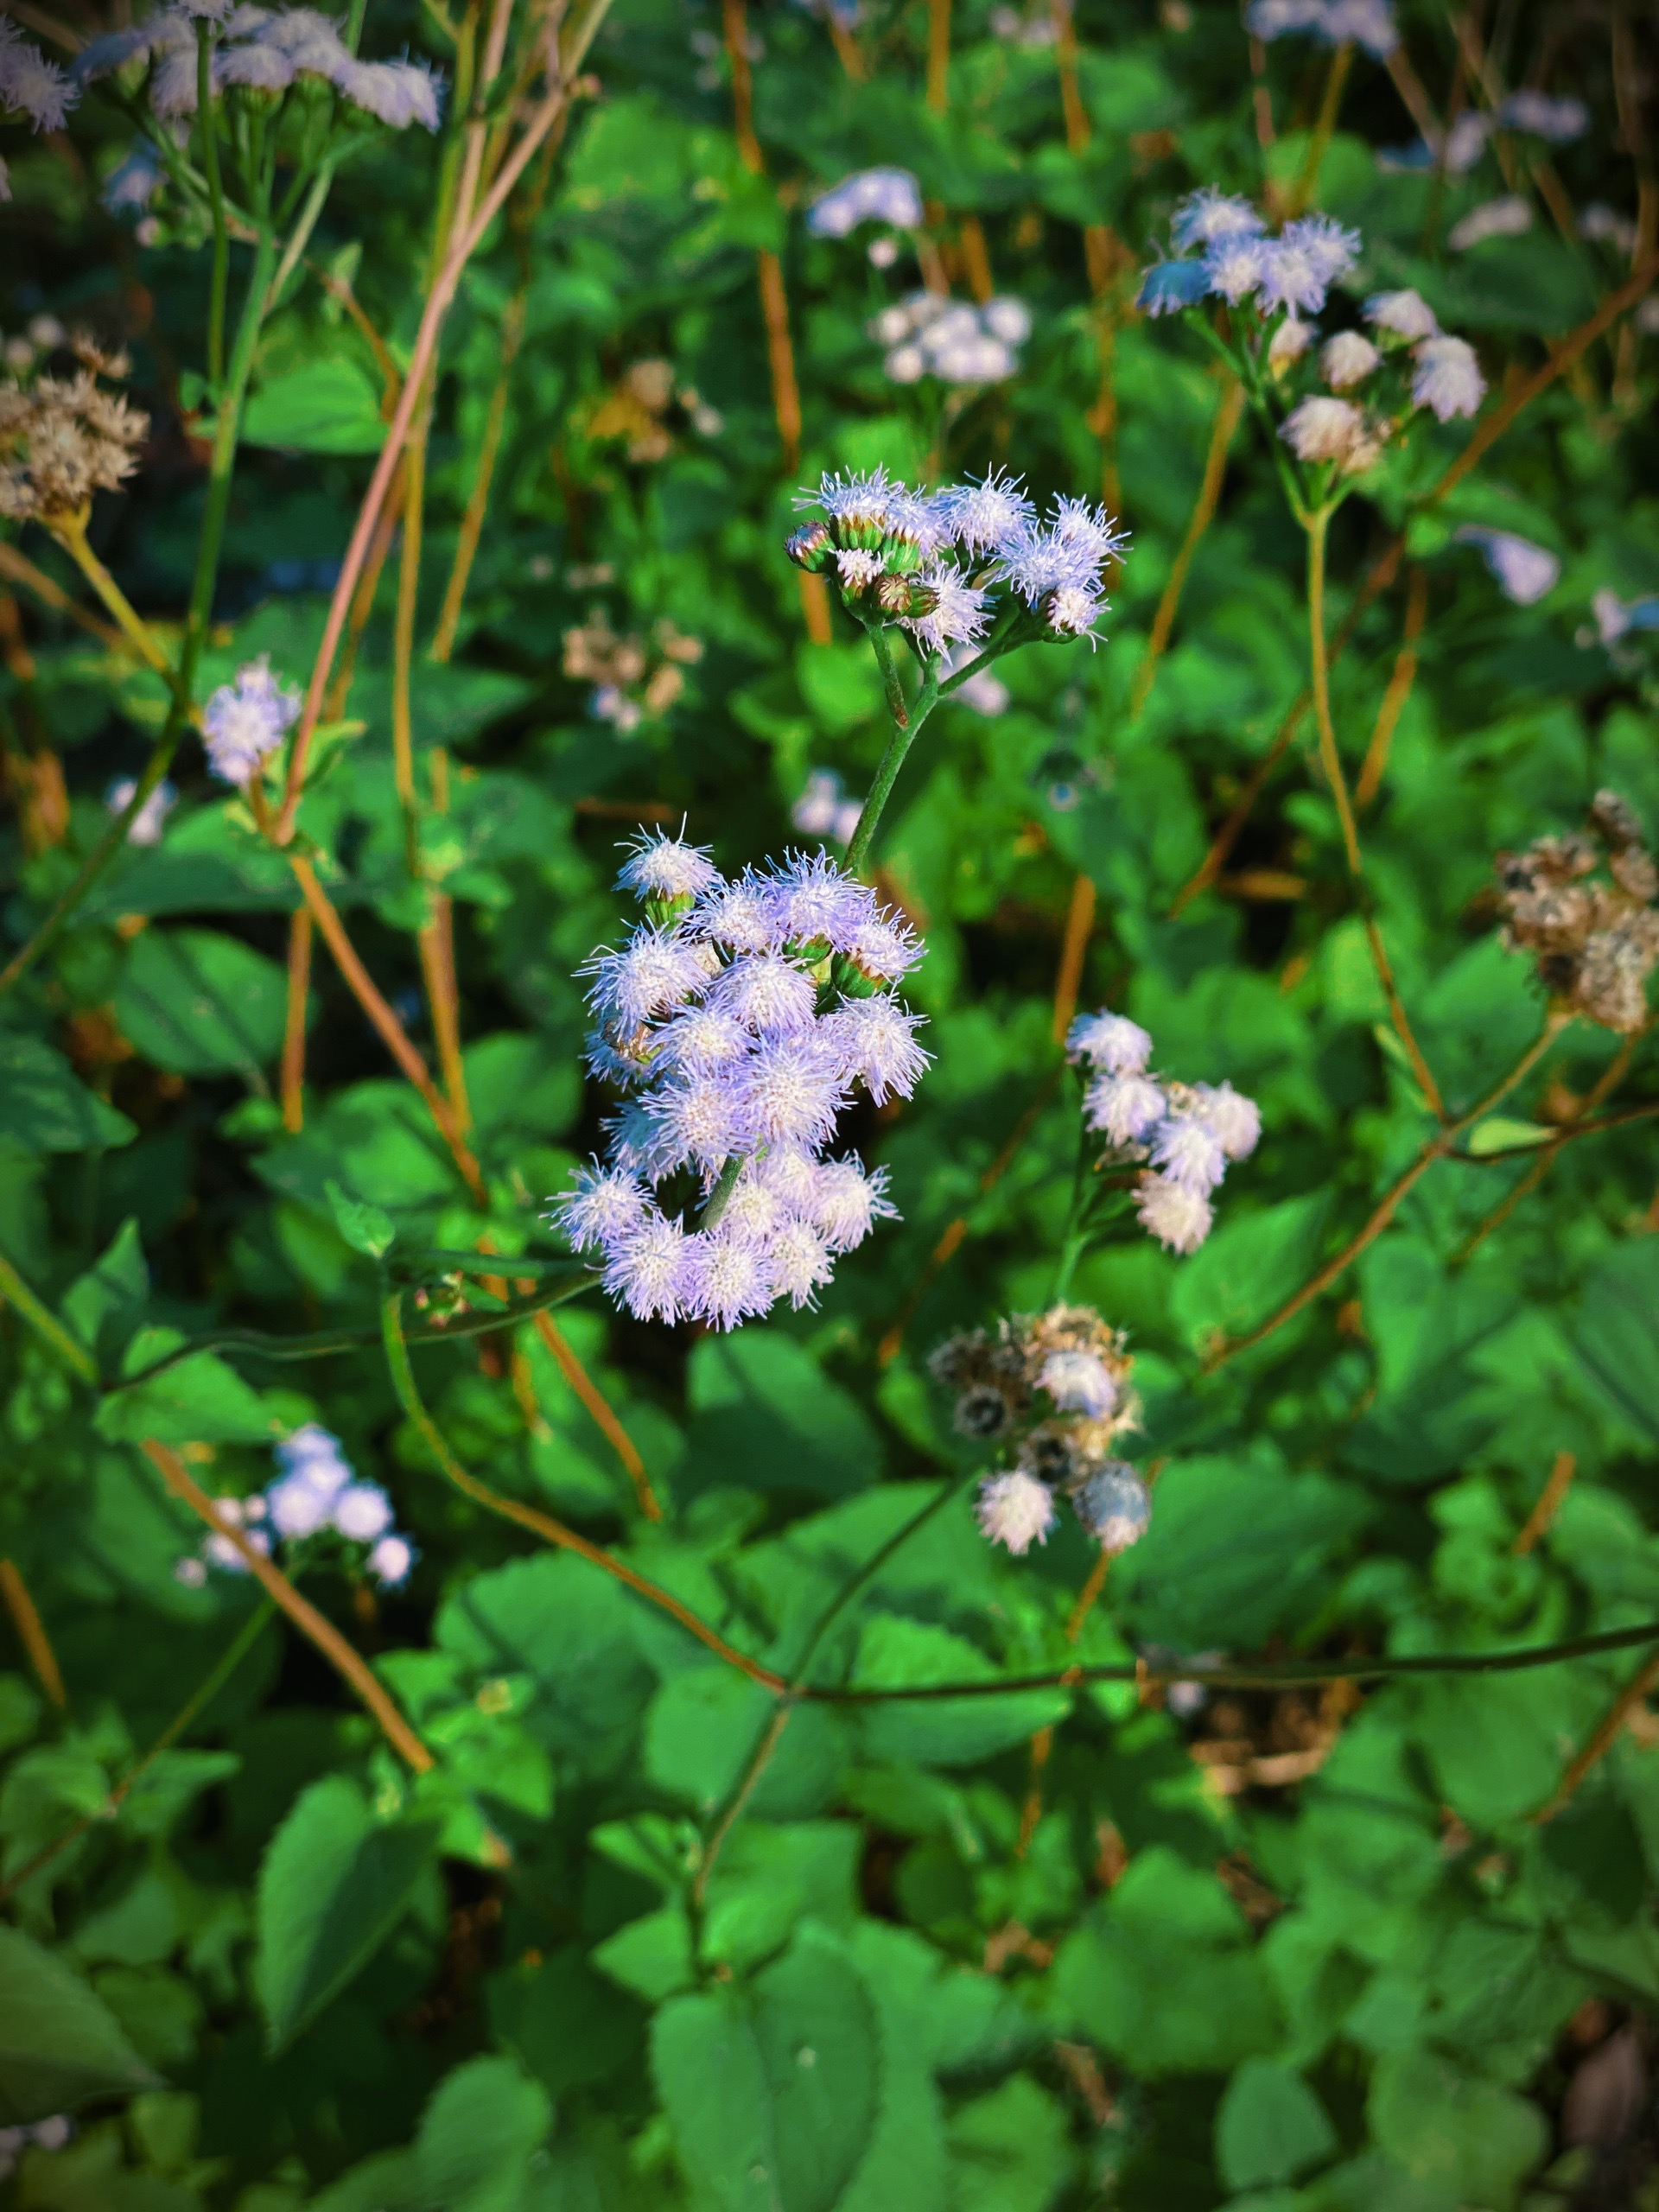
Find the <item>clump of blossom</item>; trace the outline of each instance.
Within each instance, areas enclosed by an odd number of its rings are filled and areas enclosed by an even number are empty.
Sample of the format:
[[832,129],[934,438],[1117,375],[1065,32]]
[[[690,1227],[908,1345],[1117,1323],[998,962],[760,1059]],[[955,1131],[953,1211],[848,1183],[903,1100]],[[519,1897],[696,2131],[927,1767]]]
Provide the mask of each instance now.
[[[0,16],[0,104],[9,114],[26,116],[36,133],[62,130],[69,111],[79,98],[78,87],[32,42],[22,37],[10,16]],[[11,197],[3,167],[0,163],[0,200]]]
[[1256,1103],[1224,1082],[1219,1085],[1183,1084],[1147,1071],[1154,1043],[1147,1032],[1124,1016],[1103,1010],[1075,1020],[1067,1039],[1067,1057],[1088,1070],[1084,1102],[1084,1127],[1106,1137],[1106,1161],[1127,1167],[1146,1162],[1136,1179],[1135,1209],[1144,1228],[1171,1251],[1189,1254],[1205,1240],[1214,1223],[1211,1194],[1220,1185],[1229,1165],[1249,1156],[1259,1141],[1262,1118]]
[[893,1215],[881,1169],[868,1174],[855,1158],[830,1156],[839,1115],[861,1087],[876,1104],[911,1095],[930,1058],[915,1037],[920,1023],[894,988],[922,955],[914,934],[825,854],[799,854],[728,880],[700,849],[676,837],[645,836],[618,878],[645,906],[645,916],[620,950],[601,951],[591,961],[589,1066],[622,1095],[605,1160],[582,1169],[551,1214],[575,1247],[601,1260],[606,1290],[640,1319],[690,1318],[729,1330],[786,1297],[797,1309],[814,1304],[838,1256],[863,1242],[879,1217]]
[[[811,573],[834,571],[848,608],[866,623],[897,622],[909,632],[924,658],[978,642],[1004,613],[1024,613],[1027,635],[1055,639],[1091,634],[1105,606],[1103,577],[1106,564],[1120,558],[1128,541],[1104,511],[1081,499],[1058,498],[1043,522],[1018,480],[994,469],[985,479],[928,494],[915,493],[880,469],[868,475],[824,476],[817,493],[802,494],[796,503],[820,512],[787,541],[791,558]],[[966,556],[966,566],[945,556],[952,552]]]
[[683,694],[686,669],[701,662],[704,648],[701,639],[681,632],[667,618],[658,620],[648,634],[614,632],[603,613],[595,612],[583,623],[563,632],[563,664],[566,676],[594,684],[588,703],[591,713],[626,735],[648,718],[664,715]]
[[[132,473],[149,429],[149,417],[102,385],[125,378],[130,365],[124,355],[105,353],[89,339],[78,334],[73,344],[82,365],[72,378],[40,375],[31,385],[16,380],[0,386],[0,516],[16,521],[34,519],[48,523],[85,514],[96,490],[118,488]],[[12,361],[21,371],[33,359],[36,348],[26,340],[26,354]],[[0,46],[0,55],[16,49]]]
[[1246,27],[1254,36],[1268,43],[1292,33],[1310,35],[1333,48],[1351,43],[1360,46],[1378,59],[1385,59],[1400,45],[1399,35],[1389,0],[1253,0],[1246,11]]
[[[127,831],[126,842],[131,845],[151,848],[161,843],[166,822],[177,800],[177,791],[169,780],[163,779],[152,791],[134,816]],[[137,790],[137,779],[126,778],[112,782],[105,795],[105,806],[110,814],[119,816],[132,800]]]
[[1598,792],[1583,832],[1541,837],[1520,854],[1501,853],[1496,857],[1507,947],[1533,954],[1536,976],[1555,1003],[1619,1034],[1634,1035],[1648,1020],[1647,979],[1659,960],[1659,870],[1634,810],[1617,792]]
[[211,772],[222,781],[245,790],[279,747],[299,714],[302,702],[297,691],[283,686],[270,671],[268,655],[263,655],[238,669],[234,683],[219,686],[211,696],[202,714],[202,738]]
[[186,4],[159,10],[140,24],[92,40],[76,57],[71,73],[77,86],[108,76],[142,57],[149,65],[145,90],[151,111],[163,122],[178,122],[195,114],[199,94],[196,21],[202,16],[226,16],[215,32],[210,67],[214,93],[245,92],[267,109],[297,83],[308,78],[327,84],[355,111],[401,131],[413,123],[435,132],[442,119],[442,82],[424,63],[410,60],[365,61],[349,50],[333,20],[309,7],[274,9],[251,3],[208,10]]
[[[1324,312],[1332,287],[1353,271],[1362,246],[1359,236],[1322,213],[1298,218],[1271,236],[1263,217],[1249,200],[1208,186],[1179,203],[1171,219],[1174,255],[1146,271],[1138,303],[1150,315],[1201,310],[1212,297],[1224,300],[1230,311],[1224,349],[1244,357],[1238,366],[1281,435],[1306,467],[1332,467],[1338,477],[1357,476],[1373,467],[1408,415],[1424,407],[1443,422],[1477,412],[1486,387],[1473,350],[1465,340],[1441,332],[1432,310],[1414,291],[1374,295],[1363,310],[1372,331],[1339,330],[1316,349],[1313,318]],[[1307,389],[1309,364],[1326,389]]]
[[[308,1423],[295,1430],[273,1450],[280,1472],[264,1491],[249,1497],[221,1496],[213,1502],[220,1518],[237,1525],[249,1548],[269,1558],[276,1545],[296,1546],[332,1536],[335,1549],[353,1570],[365,1572],[383,1588],[401,1586],[411,1572],[416,1554],[409,1540],[395,1529],[391,1500],[381,1486],[356,1478],[336,1437],[316,1423]],[[237,1573],[248,1572],[243,1554],[227,1535],[216,1531],[207,1535],[197,1552],[177,1561],[175,1578],[190,1586],[201,1586],[210,1566]]]
[[675,449],[676,441],[668,419],[671,407],[677,405],[698,435],[715,436],[724,429],[724,417],[704,400],[694,385],[679,381],[671,361],[653,355],[632,362],[584,418],[585,435],[594,442],[624,440],[628,461],[647,466],[664,460]]
[[997,1443],[1007,1463],[988,1475],[980,1486],[976,1514],[984,1535],[1019,1556],[1046,1539],[1058,1517],[1058,1496],[1068,1498],[1086,1531],[1112,1554],[1124,1549],[1144,1532],[1150,1512],[1145,1485],[1134,1468],[1114,1454],[1117,1438],[1140,1426],[1140,1403],[1130,1385],[1133,1365],[1122,1332],[1110,1329],[1090,1307],[1060,1304],[1037,1316],[1014,1316],[991,1332],[977,1330],[956,1335],[938,1348],[928,1362],[934,1380],[954,1394],[953,1424],[964,1436]]
[[1568,144],[1583,137],[1590,127],[1590,112],[1584,101],[1571,96],[1552,97],[1536,90],[1524,89],[1506,96],[1497,110],[1496,121],[1499,129],[1536,136],[1553,144]]
[[834,238],[846,238],[863,222],[876,221],[895,230],[915,231],[922,227],[924,214],[920,189],[915,175],[900,167],[882,166],[851,174],[812,201],[806,215],[807,227],[816,235]]
[[888,378],[898,384],[913,384],[930,375],[950,385],[974,386],[998,382],[1018,372],[1020,349],[1031,334],[1032,316],[1023,300],[1004,296],[976,306],[919,289],[903,301],[880,310],[868,326],[869,335],[886,349],[883,366]]
[[1560,561],[1554,553],[1514,532],[1467,524],[1454,531],[1454,540],[1476,547],[1504,595],[1516,605],[1532,606],[1553,591],[1560,575]]
[[851,842],[863,810],[863,801],[848,797],[841,776],[831,771],[815,769],[809,772],[806,783],[791,810],[791,825],[804,836],[820,839],[832,838],[844,847]]

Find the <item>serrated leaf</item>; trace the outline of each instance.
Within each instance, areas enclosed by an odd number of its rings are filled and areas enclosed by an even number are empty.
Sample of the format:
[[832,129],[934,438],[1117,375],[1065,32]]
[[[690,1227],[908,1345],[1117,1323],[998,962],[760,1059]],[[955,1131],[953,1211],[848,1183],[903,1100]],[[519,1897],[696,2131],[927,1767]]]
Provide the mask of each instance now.
[[440,1825],[424,1815],[407,1815],[390,1822],[378,1821],[359,1787],[343,1775],[329,1775],[313,1783],[295,1803],[270,1842],[259,1872],[256,1910],[255,1989],[266,2026],[267,2047],[274,2054],[284,2049],[362,1969],[401,1919],[417,1883],[434,1861]]
[[114,2017],[97,1995],[55,1955],[20,1930],[0,1924],[0,2126],[27,2125],[76,2107],[96,2097],[127,2094],[156,2085],[157,2078],[131,2049]]

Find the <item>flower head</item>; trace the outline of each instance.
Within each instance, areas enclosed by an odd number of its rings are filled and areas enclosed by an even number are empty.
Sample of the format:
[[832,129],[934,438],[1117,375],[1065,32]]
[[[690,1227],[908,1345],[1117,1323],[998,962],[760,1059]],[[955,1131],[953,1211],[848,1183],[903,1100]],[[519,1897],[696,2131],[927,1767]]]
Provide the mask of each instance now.
[[1377,293],[1365,300],[1363,315],[1379,330],[1402,340],[1414,340],[1435,335],[1439,327],[1434,313],[1417,292],[1409,289]]
[[1151,1518],[1151,1501],[1144,1482],[1134,1468],[1125,1462],[1112,1459],[1094,1471],[1073,1491],[1073,1504],[1086,1531],[1098,1541],[1106,1552],[1115,1554],[1135,1544],[1146,1531]]
[[1249,200],[1239,195],[1224,194],[1217,187],[1205,186],[1189,195],[1178,205],[1172,219],[1172,234],[1177,246],[1184,251],[1196,245],[1208,247],[1224,238],[1248,238],[1260,235],[1265,228],[1263,218]]
[[1091,1066],[1114,1075],[1142,1072],[1149,1061],[1153,1041],[1148,1033],[1127,1017],[1103,1009],[1095,1014],[1077,1016],[1072,1022],[1065,1040],[1068,1058],[1085,1059]]
[[1255,1102],[1236,1090],[1229,1081],[1217,1085],[1198,1084],[1192,1087],[1196,1115],[1215,1135],[1229,1160],[1242,1160],[1254,1152],[1261,1135],[1261,1111]]
[[1414,405],[1427,407],[1443,424],[1456,416],[1474,416],[1486,389],[1472,346],[1455,336],[1439,334],[1423,340],[1414,349],[1415,371],[1410,391]]
[[1147,1231],[1169,1249],[1184,1255],[1198,1249],[1208,1236],[1213,1223],[1212,1209],[1206,1197],[1164,1175],[1147,1171],[1141,1176],[1135,1200],[1137,1214]]
[[79,88],[30,41],[15,36],[0,42],[0,102],[10,111],[28,116],[36,132],[62,130],[69,110],[79,99]]
[[299,693],[283,688],[271,673],[267,654],[239,668],[233,684],[221,685],[212,695],[202,715],[203,742],[212,772],[224,781],[244,789],[282,742],[301,709]]
[[705,849],[687,843],[680,837],[648,830],[640,836],[616,879],[619,887],[631,890],[640,899],[674,900],[696,897],[721,880]]
[[1023,491],[1021,480],[994,467],[979,481],[971,480],[946,495],[950,524],[957,543],[969,550],[988,550],[1024,534],[1035,523],[1035,506]]
[[837,238],[846,237],[862,222],[874,219],[899,230],[918,230],[925,219],[918,180],[910,171],[889,165],[853,173],[817,199],[807,211],[807,226],[815,235]]
[[975,1511],[982,1532],[989,1541],[1000,1544],[1015,1556],[1023,1556],[1034,1542],[1044,1543],[1058,1516],[1052,1492],[1044,1481],[1018,1467],[988,1477],[981,1485]]
[[1322,348],[1319,359],[1320,372],[1328,386],[1334,391],[1341,392],[1364,380],[1378,365],[1382,357],[1376,346],[1361,333],[1347,330],[1331,338]]
[[1132,1072],[1119,1076],[1107,1074],[1096,1077],[1084,1095],[1084,1126],[1105,1135],[1112,1145],[1120,1147],[1142,1141],[1166,1113],[1167,1102],[1162,1087],[1147,1075]]
[[1078,1348],[1060,1348],[1048,1352],[1039,1373],[1039,1383],[1060,1411],[1103,1418],[1109,1416],[1116,1408],[1119,1395],[1116,1380],[1103,1361],[1093,1351]]
[[1154,1166],[1173,1184],[1205,1198],[1224,1179],[1228,1158],[1217,1135],[1205,1120],[1179,1113],[1158,1125],[1151,1134],[1151,1156]]

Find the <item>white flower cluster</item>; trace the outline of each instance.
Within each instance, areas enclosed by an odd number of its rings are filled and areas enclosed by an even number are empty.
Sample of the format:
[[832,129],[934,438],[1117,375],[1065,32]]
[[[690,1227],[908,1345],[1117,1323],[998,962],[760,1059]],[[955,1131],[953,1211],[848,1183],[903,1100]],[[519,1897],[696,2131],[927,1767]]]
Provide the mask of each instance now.
[[[331,1532],[353,1547],[367,1548],[362,1562],[380,1587],[395,1589],[406,1581],[417,1555],[409,1539],[394,1529],[392,1503],[381,1485],[356,1478],[336,1437],[316,1424],[305,1424],[274,1448],[281,1473],[264,1491],[251,1497],[219,1496],[213,1502],[219,1516],[238,1525],[250,1547],[268,1558],[276,1541],[296,1543]],[[214,1532],[204,1539],[198,1554],[181,1559],[174,1570],[179,1581],[200,1587],[210,1565],[238,1574],[247,1571],[242,1554],[226,1535]]]
[[[278,97],[302,79],[311,78],[331,86],[353,106],[398,130],[415,122],[435,132],[441,119],[441,83],[424,64],[415,60],[365,61],[350,51],[332,19],[310,7],[276,9],[245,3],[232,9],[216,34],[210,77],[216,93],[235,87]],[[186,3],[164,9],[138,25],[94,39],[77,56],[71,73],[77,86],[108,75],[142,57],[149,63],[149,102],[156,118],[170,122],[194,114],[199,93],[197,18],[217,18],[221,9]]]
[[[1477,413],[1486,387],[1473,349],[1465,340],[1440,332],[1432,310],[1416,292],[1407,290],[1376,295],[1367,302],[1363,313],[1377,334],[1374,340],[1357,331],[1339,332],[1320,348],[1318,365],[1331,394],[1310,394],[1297,404],[1281,427],[1280,435],[1304,463],[1333,462],[1344,474],[1358,474],[1374,466],[1396,425],[1374,385],[1369,396],[1360,389],[1382,372],[1410,366],[1407,410],[1426,407],[1442,423]],[[1268,348],[1269,366],[1280,374],[1307,349],[1313,335],[1307,326],[1287,318]]]
[[[801,494],[796,504],[822,512],[787,541],[791,559],[812,573],[833,568],[844,598],[863,619],[897,620],[910,632],[922,653],[940,655],[984,635],[993,589],[1005,588],[1038,616],[1052,638],[1090,635],[1105,605],[1102,573],[1108,562],[1120,558],[1128,541],[1103,509],[1079,499],[1057,499],[1043,523],[1019,480],[994,469],[982,480],[927,494],[914,493],[879,469],[868,475],[824,476],[817,493]],[[969,568],[944,557],[948,550],[966,555]]]
[[[161,843],[167,820],[177,802],[177,791],[170,781],[164,779],[152,790],[128,827],[126,842],[134,846],[154,847]],[[119,815],[132,800],[137,789],[137,779],[128,778],[116,780],[109,787],[105,796],[105,807],[111,815]]]
[[0,2183],[10,2177],[26,2149],[34,2146],[50,2152],[63,2150],[75,2135],[75,2123],[69,2115],[59,2113],[33,2123],[0,2126]]
[[[605,1288],[640,1319],[692,1318],[728,1330],[786,1296],[797,1308],[813,1303],[838,1256],[864,1241],[878,1216],[892,1215],[882,1170],[868,1175],[856,1158],[826,1158],[839,1114],[858,1085],[877,1103],[910,1095],[929,1061],[914,1034],[920,1023],[893,990],[923,950],[906,925],[879,908],[874,893],[824,855],[798,855],[728,881],[698,847],[646,834],[618,878],[646,906],[646,917],[620,950],[600,952],[588,965],[596,1028],[590,1040],[589,1066],[626,1096],[609,1129],[608,1158],[582,1170],[552,1216],[578,1249],[603,1255]],[[708,1201],[696,1226],[672,1210],[670,1185]]]
[[915,175],[902,168],[886,166],[853,173],[812,201],[806,216],[807,227],[817,236],[842,239],[865,221],[876,221],[896,230],[914,231],[922,227],[924,213],[919,187]]
[[1248,31],[1266,43],[1295,32],[1309,35],[1332,47],[1356,43],[1378,59],[1386,59],[1401,43],[1390,0],[1252,0],[1245,14]]
[[224,781],[245,790],[267,760],[280,746],[301,709],[300,694],[280,684],[270,669],[268,654],[240,667],[233,683],[219,686],[211,696],[202,714],[202,740],[212,772]]
[[1116,1155],[1126,1161],[1150,1161],[1139,1178],[1135,1205],[1141,1224],[1167,1249],[1187,1255],[1205,1241],[1214,1223],[1211,1194],[1220,1184],[1230,1163],[1249,1157],[1259,1141],[1262,1117],[1255,1103],[1225,1082],[1218,1085],[1181,1084],[1148,1073],[1153,1041],[1148,1033],[1127,1017],[1104,1010],[1075,1020],[1067,1038],[1068,1058],[1085,1064],[1090,1072],[1084,1103],[1084,1126],[1104,1135]]
[[1555,554],[1514,532],[1468,524],[1452,532],[1456,542],[1473,545],[1481,554],[1488,569],[1505,596],[1516,605],[1531,606],[1550,594],[1560,575],[1560,561]]
[[886,349],[883,368],[892,381],[907,385],[931,375],[955,385],[986,385],[1014,375],[1020,367],[1019,350],[1030,336],[1033,318],[1024,302],[1014,296],[998,296],[976,307],[920,289],[876,314],[868,327],[869,335]]

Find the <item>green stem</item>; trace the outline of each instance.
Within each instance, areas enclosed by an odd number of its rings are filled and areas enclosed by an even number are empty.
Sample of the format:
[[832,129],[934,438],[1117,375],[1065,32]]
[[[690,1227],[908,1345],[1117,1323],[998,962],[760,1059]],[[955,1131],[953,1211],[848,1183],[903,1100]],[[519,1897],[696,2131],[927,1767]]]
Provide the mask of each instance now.
[[128,830],[170,766],[191,711],[194,678],[207,628],[229,501],[242,409],[263,318],[275,251],[269,234],[262,231],[256,245],[253,269],[219,407],[215,439],[188,613],[178,664],[172,677],[173,695],[162,732],[136,784],[132,797],[100,837],[75,877],[35,934],[0,973],[0,997],[10,989],[51,945],[124,843]]
[[99,1381],[98,1369],[92,1356],[72,1335],[31,1289],[10,1261],[0,1253],[0,1300],[10,1303],[45,1343],[83,1380],[95,1386]]
[[707,1202],[698,1226],[702,1230],[710,1230],[717,1226],[728,1206],[744,1165],[743,1158],[732,1158],[726,1161]]
[[1323,505],[1304,521],[1307,537],[1307,587],[1312,685],[1321,761],[1338,817],[1349,872],[1357,880],[1363,874],[1363,864],[1352,805],[1337,746],[1330,702],[1328,661],[1325,613],[1325,555],[1330,509]]
[[874,623],[866,626],[880,670],[893,730],[848,849],[845,867],[854,874],[863,872],[879,822],[907,753],[940,695],[936,669],[928,674],[914,702],[906,702],[885,627]]
[[203,143],[203,162],[213,225],[212,267],[207,349],[207,365],[208,385],[217,397],[224,372],[224,344],[228,275],[228,237],[219,153],[217,113],[212,95],[213,24],[199,18],[196,24],[198,54],[198,116]]

